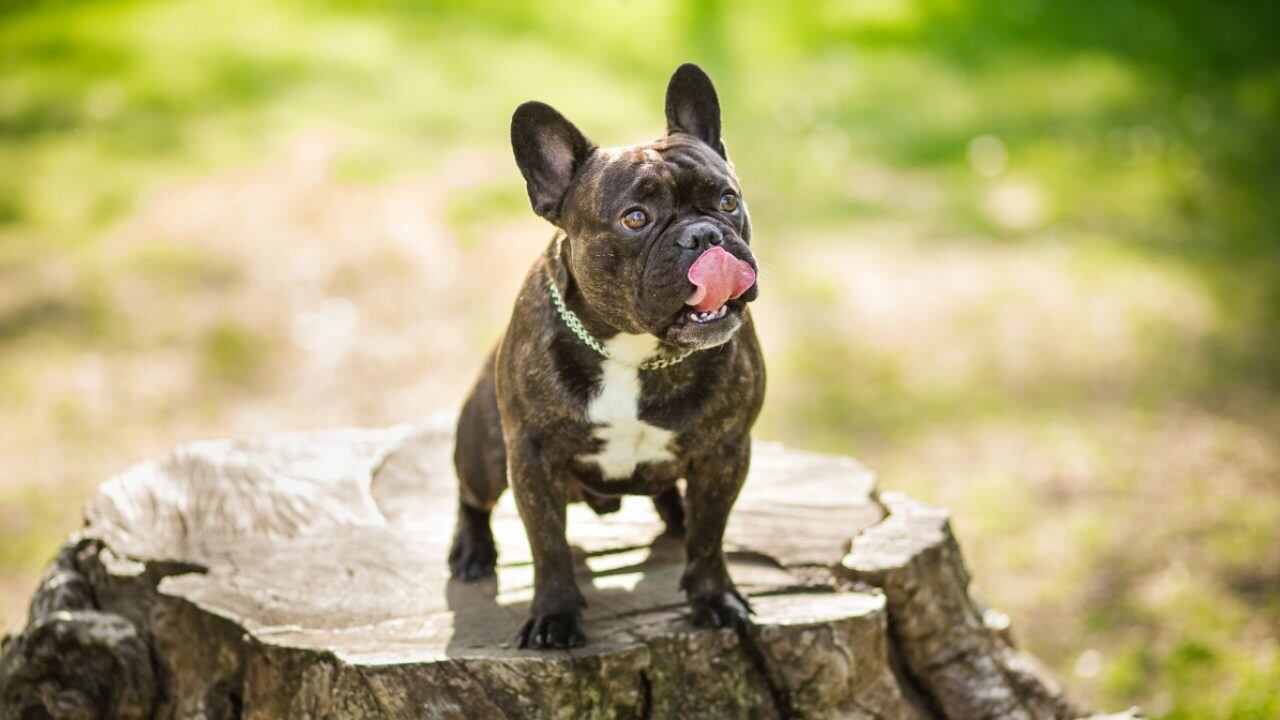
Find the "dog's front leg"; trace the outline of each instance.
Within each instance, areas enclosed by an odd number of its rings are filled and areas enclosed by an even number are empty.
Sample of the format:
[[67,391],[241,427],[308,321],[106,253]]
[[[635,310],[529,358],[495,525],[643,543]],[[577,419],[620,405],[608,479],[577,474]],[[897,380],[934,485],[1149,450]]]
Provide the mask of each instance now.
[[581,628],[582,609],[586,604],[574,581],[570,549],[566,537],[567,488],[564,474],[551,471],[537,441],[528,437],[508,437],[510,484],[530,543],[534,566],[534,594],[530,616],[516,638],[517,647],[540,649],[578,647],[585,645],[585,636]]
[[687,474],[686,504],[687,508],[686,565],[681,581],[681,588],[687,593],[693,612],[693,623],[707,627],[724,627],[750,624],[751,606],[736,589],[726,567],[722,546],[724,533],[730,511],[746,477],[750,455],[750,438],[745,436],[735,441],[726,443],[692,464]]

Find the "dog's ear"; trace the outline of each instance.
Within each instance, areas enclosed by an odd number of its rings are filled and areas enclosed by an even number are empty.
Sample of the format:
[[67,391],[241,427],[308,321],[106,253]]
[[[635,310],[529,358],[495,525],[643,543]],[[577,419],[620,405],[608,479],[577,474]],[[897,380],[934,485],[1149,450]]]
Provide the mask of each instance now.
[[679,66],[670,79],[666,94],[665,109],[669,133],[684,133],[702,140],[722,157],[727,157],[721,138],[721,122],[719,101],[711,80],[701,68],[691,62]]
[[577,171],[596,148],[575,126],[549,105],[531,100],[519,106],[513,116],[511,126],[511,141],[516,161],[526,182],[531,203],[535,212],[554,224],[559,222],[562,201]]

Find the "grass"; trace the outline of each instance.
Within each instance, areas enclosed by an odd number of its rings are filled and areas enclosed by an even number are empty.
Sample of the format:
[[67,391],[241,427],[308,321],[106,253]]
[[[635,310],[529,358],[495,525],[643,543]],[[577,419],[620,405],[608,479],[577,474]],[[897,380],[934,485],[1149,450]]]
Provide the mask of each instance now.
[[950,507],[982,593],[1013,617],[1019,638],[1085,697],[1106,708],[1141,703],[1154,717],[1268,718],[1280,713],[1280,489],[1280,237],[1280,51],[1268,35],[1278,11],[1260,2],[1210,8],[1199,3],[886,0],[856,3],[658,3],[644,12],[609,1],[529,3],[62,1],[0,5],[0,529],[0,620],[17,621],[38,571],[78,522],[79,506],[100,480],[130,463],[195,438],[337,424],[397,422],[458,401],[485,350],[501,330],[515,285],[548,232],[527,210],[505,141],[510,109],[533,96],[553,103],[605,145],[644,139],[661,127],[661,87],[676,63],[692,58],[710,69],[724,101],[726,142],[745,184],[764,272],[759,318],[772,384],[760,435],[863,458],[892,486]]

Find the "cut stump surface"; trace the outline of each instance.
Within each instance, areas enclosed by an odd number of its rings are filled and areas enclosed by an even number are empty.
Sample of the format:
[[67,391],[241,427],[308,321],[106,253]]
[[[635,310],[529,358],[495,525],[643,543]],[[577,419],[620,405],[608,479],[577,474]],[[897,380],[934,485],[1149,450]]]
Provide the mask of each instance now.
[[569,534],[585,598],[588,647],[570,651],[517,651],[511,642],[532,597],[532,568],[524,533],[508,493],[492,517],[500,556],[497,578],[470,584],[449,580],[446,559],[457,507],[450,421],[446,418],[419,425],[367,430],[338,430],[186,445],[162,460],[142,464],[105,483],[86,506],[86,526],[59,554],[37,591],[26,628],[6,639],[0,662],[0,718],[52,717],[438,717],[442,718],[593,717],[1072,718],[1082,714],[1000,631],[987,627],[968,593],[968,576],[944,514],[896,495],[879,502],[872,474],[852,460],[757,443],[749,477],[725,536],[731,574],[757,611],[755,633],[694,629],[677,585],[684,559],[680,542],[660,536],[662,524],[646,498],[626,498],[619,513],[598,517],[583,504],[570,507]]

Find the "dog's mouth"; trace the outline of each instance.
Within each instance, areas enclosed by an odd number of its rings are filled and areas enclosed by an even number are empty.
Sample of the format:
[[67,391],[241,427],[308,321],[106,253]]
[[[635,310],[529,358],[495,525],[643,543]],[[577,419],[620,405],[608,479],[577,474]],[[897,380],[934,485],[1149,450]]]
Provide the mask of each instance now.
[[707,324],[721,320],[727,316],[729,308],[727,304],[722,306],[717,310],[704,312],[692,311],[685,313],[681,319],[690,321],[699,324]]
[[684,307],[674,315],[660,332],[656,333],[660,339],[677,346],[692,349],[702,349],[716,346],[728,341],[741,326],[741,315],[745,302],[738,300],[732,300],[714,310],[700,311]]
[[713,245],[702,253],[687,270],[688,290],[679,309],[656,326],[655,335],[668,343],[688,349],[703,349],[718,346],[730,340],[742,324],[742,314],[746,303],[756,297],[756,271],[753,263],[735,256],[719,245]]

